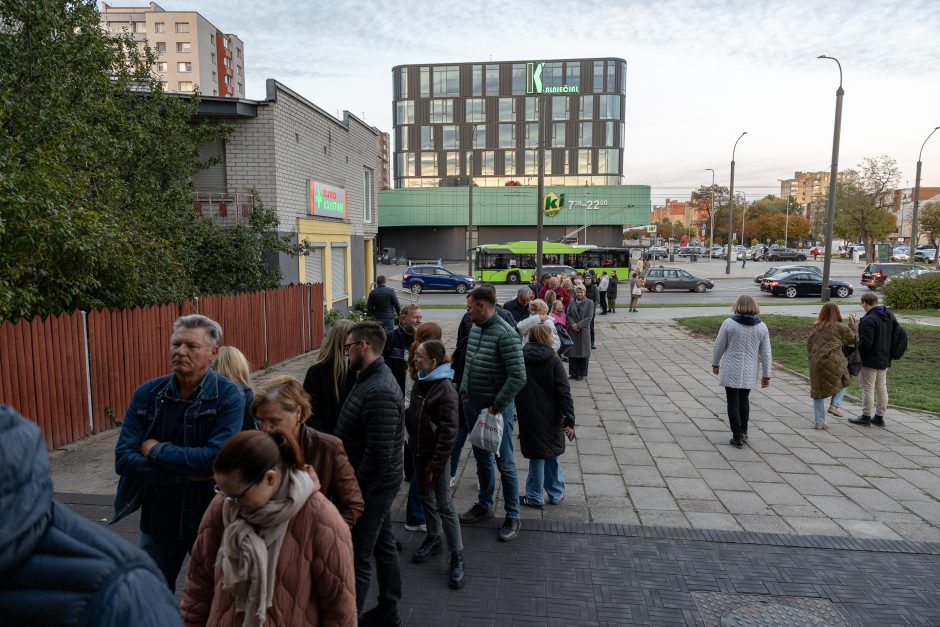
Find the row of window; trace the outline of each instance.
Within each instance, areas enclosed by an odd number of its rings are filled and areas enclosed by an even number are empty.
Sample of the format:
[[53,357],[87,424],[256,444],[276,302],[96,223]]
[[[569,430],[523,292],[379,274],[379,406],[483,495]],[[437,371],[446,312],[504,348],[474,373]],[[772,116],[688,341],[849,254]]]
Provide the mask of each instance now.
[[[396,155],[396,178],[422,176],[467,176],[471,162],[474,176],[514,175],[538,175],[538,150],[509,151],[483,151],[466,153],[461,161],[461,152],[444,152],[442,158],[438,152],[400,153]],[[544,150],[544,165],[546,174],[562,175],[593,174],[620,174],[619,149],[601,149],[589,150],[557,151],[561,156],[553,161],[553,150]],[[502,162],[501,167],[497,162],[497,154]]]
[[[487,121],[487,102],[494,110],[490,121],[511,122],[518,121],[521,116],[522,121],[537,121],[539,117],[539,97],[516,98],[504,97],[499,99],[471,98],[464,100],[464,122],[469,123],[481,123]],[[621,95],[596,95],[597,106],[595,111],[595,95],[584,95],[582,96],[551,96],[549,118],[553,120],[584,119],[619,119],[621,115]],[[451,99],[433,99],[429,101],[428,123],[455,123],[455,101]],[[416,100],[401,100],[396,102],[395,125],[414,124],[416,120]]]
[[[178,81],[178,87],[177,91],[182,92],[191,92],[195,89],[193,81]],[[243,92],[243,84],[238,82],[236,92]],[[230,77],[225,76],[225,84],[231,86]],[[164,80],[164,88],[168,90],[169,86],[168,83]],[[218,95],[218,90],[214,89],[212,95]],[[213,80],[215,80],[215,76],[213,76]]]
[[[461,66],[455,65],[429,67],[398,68],[396,78],[397,90],[396,99],[438,96],[500,96],[500,64],[480,64],[463,67],[463,71],[469,72],[470,93],[460,94],[460,78]],[[616,70],[618,65],[622,66],[619,92],[624,93],[625,62],[596,60],[585,62],[591,75],[591,90],[595,93],[616,92]],[[580,90],[582,83],[581,79],[582,61],[544,63],[541,75],[542,86],[547,87],[574,86]],[[511,95],[522,95],[532,90],[528,83],[527,63],[514,63],[507,67],[510,74]],[[417,94],[409,88],[409,72],[417,72]]]
[[[622,178],[620,174],[601,175],[589,175],[580,174],[572,175],[545,176],[544,180],[546,187],[566,185],[590,185],[594,186],[603,185],[618,185],[622,183]],[[432,177],[418,177],[400,178],[396,180],[396,187],[401,188],[416,188],[439,187],[449,184],[460,184],[459,177],[443,179],[439,176]],[[522,182],[526,185],[535,185],[535,176],[528,176],[521,177],[517,175],[508,176],[504,175],[474,179],[474,186],[487,187],[502,187],[511,181]]]
[[[581,122],[575,125],[577,136],[567,137],[568,122],[552,122],[547,129],[546,145],[559,148],[569,146],[589,147],[594,146],[610,147],[618,145],[621,127],[619,122]],[[396,129],[396,151],[421,150],[449,150],[462,148],[458,125],[444,125],[440,127],[419,126],[417,147],[412,145],[410,127],[403,126]],[[498,148],[537,148],[539,140],[538,122],[521,124],[498,124],[488,127],[494,131],[495,139],[491,144]],[[487,124],[472,127],[469,137],[469,148],[487,148]],[[601,139],[595,141],[595,128],[600,128]],[[435,128],[440,128],[440,134],[435,133]]]
[[[118,33],[124,30],[134,33],[147,33],[147,29],[146,22],[139,21],[133,22],[110,22],[109,27],[112,32]],[[175,33],[190,33],[190,22],[175,22]],[[158,34],[166,32],[166,23],[156,21],[154,31]],[[216,45],[216,37],[215,33],[210,33],[209,38],[210,45]],[[227,37],[223,37],[223,44],[226,49],[230,49],[230,39]],[[237,57],[240,58],[242,53],[241,48],[236,48]]]

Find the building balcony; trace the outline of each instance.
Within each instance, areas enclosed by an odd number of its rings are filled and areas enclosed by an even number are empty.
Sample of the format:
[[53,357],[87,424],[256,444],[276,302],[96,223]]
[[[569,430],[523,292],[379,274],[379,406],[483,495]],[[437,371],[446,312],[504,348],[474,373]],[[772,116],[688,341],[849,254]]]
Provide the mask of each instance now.
[[239,192],[233,191],[219,192],[197,191],[193,193],[194,207],[197,214],[212,218],[224,226],[228,226],[247,221],[250,217],[253,204],[253,194],[249,192]]

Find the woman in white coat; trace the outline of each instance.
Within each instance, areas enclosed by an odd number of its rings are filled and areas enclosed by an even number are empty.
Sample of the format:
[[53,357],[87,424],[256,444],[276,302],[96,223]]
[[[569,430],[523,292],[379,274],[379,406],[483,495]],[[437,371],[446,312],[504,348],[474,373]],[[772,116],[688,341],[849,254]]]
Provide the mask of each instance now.
[[759,307],[751,296],[742,295],[737,298],[733,309],[734,315],[722,323],[713,347],[712,368],[714,374],[719,375],[719,383],[726,388],[729,423],[732,431],[731,445],[741,449],[748,438],[749,403],[748,395],[751,389],[756,387],[761,370],[760,386],[765,389],[770,384],[772,356],[768,328],[758,317]]
[[535,299],[529,302],[530,316],[527,318],[517,323],[517,330],[522,337],[523,345],[529,341],[529,332],[535,327],[539,325],[543,325],[550,329],[552,334],[552,349],[557,353],[561,345],[560,339],[556,330],[554,322],[549,315],[549,311],[547,303],[541,299]]

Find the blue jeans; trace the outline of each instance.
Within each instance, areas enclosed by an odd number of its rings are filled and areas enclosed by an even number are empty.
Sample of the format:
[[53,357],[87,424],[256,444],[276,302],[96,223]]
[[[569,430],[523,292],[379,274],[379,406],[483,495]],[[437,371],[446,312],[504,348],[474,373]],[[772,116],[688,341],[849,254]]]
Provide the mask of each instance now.
[[[822,423],[826,422],[826,398],[821,399],[813,399],[814,415],[815,423]],[[844,388],[831,397],[830,404],[836,406],[840,406],[844,397],[846,389]]]
[[[518,478],[514,458],[512,439],[515,412],[514,403],[510,403],[501,411],[504,422],[504,428],[496,465],[500,473],[507,518],[520,519]],[[473,453],[476,461],[479,484],[478,503],[489,509],[494,509],[495,478],[493,454],[474,446]],[[474,424],[482,409],[469,402],[464,402],[464,408],[468,429]]]
[[450,477],[452,478],[456,476],[458,470],[463,448],[469,434],[468,430],[465,424],[461,423],[458,428],[455,444],[451,454],[450,467]]
[[393,319],[383,319],[381,320],[377,320],[383,327],[387,335],[391,334],[394,330],[395,324]]
[[558,457],[543,459],[530,459],[528,474],[526,482],[526,497],[532,501],[540,504],[544,504],[543,489],[548,495],[549,501],[557,503],[563,497],[565,486],[564,479]]
[[406,508],[406,524],[416,526],[425,525],[425,516],[420,497],[418,483],[419,481],[417,472],[414,472],[411,478],[408,494]]
[[168,544],[157,544],[150,533],[140,532],[139,545],[153,560],[164,577],[170,590],[175,594],[176,582],[186,556],[192,549],[195,539]]

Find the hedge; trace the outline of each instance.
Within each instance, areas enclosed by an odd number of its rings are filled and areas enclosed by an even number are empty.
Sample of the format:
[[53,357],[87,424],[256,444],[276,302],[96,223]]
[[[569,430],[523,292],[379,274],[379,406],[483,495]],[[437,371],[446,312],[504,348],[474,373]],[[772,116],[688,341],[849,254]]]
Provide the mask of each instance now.
[[887,284],[884,290],[884,302],[893,309],[940,309],[940,274],[931,274],[913,278],[896,279]]

